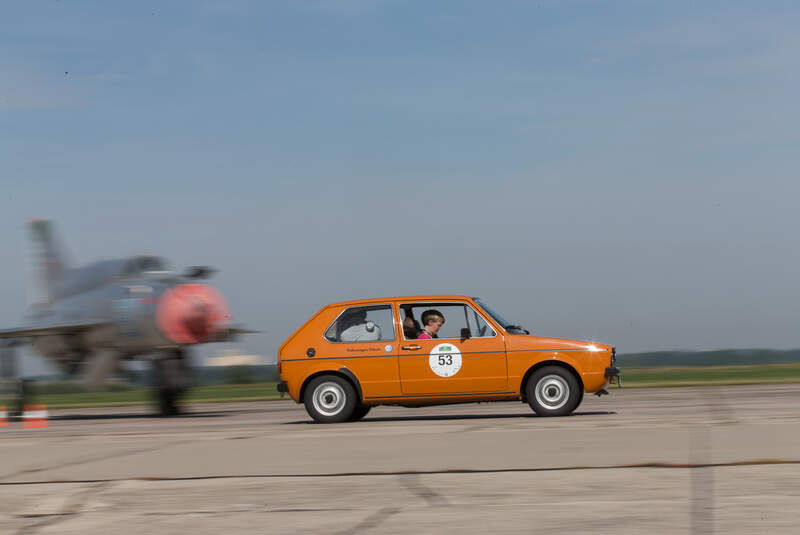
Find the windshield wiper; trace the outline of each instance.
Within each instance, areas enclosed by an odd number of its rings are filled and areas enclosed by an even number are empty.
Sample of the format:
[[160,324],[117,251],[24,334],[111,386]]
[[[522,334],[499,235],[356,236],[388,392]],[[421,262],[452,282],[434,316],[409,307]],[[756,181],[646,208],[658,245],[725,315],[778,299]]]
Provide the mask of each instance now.
[[529,335],[530,333],[531,332],[524,328],[519,325],[507,325],[504,327],[507,331],[514,330],[519,331]]

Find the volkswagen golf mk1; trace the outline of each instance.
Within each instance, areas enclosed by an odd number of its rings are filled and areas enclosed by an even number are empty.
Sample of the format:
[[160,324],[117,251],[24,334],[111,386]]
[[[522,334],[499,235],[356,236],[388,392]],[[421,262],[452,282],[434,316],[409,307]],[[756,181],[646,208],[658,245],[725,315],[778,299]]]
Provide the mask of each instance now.
[[281,345],[278,356],[279,390],[305,406],[310,416],[319,423],[331,423],[359,420],[377,405],[421,406],[471,402],[519,400],[527,403],[538,416],[562,416],[570,414],[579,406],[585,393],[605,394],[608,384],[620,381],[620,371],[615,365],[615,348],[604,344],[531,335],[520,326],[508,322],[479,298],[441,295],[368,299],[335,303],[323,307]]

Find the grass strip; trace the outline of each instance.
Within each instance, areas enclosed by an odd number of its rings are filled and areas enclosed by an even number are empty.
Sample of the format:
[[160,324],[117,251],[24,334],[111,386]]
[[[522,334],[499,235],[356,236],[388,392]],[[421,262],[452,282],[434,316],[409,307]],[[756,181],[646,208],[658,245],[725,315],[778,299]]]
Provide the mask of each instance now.
[[[94,392],[51,394],[35,394],[32,402],[45,404],[50,408],[69,408],[136,405],[149,404],[154,402],[154,393],[147,389],[132,390],[116,392]],[[217,402],[262,401],[280,399],[275,382],[240,385],[229,385],[194,387],[189,390],[183,400],[187,402]]]
[[795,383],[800,382],[800,363],[743,366],[671,367],[622,368],[623,387],[658,387],[728,385],[746,384]]

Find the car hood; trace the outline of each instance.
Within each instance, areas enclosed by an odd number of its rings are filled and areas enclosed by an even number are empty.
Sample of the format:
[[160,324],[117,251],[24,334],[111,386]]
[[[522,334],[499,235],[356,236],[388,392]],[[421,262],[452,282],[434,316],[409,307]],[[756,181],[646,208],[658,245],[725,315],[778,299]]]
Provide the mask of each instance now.
[[569,350],[573,351],[610,352],[613,346],[596,342],[571,339],[554,338],[529,335],[513,334],[506,334],[506,347],[508,351],[515,351],[534,350],[538,351],[547,350]]

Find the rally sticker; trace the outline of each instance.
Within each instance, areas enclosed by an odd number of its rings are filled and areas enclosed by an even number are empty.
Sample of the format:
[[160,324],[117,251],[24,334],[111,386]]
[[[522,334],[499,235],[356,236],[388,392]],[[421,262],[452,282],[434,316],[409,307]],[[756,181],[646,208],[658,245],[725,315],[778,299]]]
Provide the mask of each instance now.
[[458,373],[462,365],[462,359],[461,354],[457,347],[451,344],[439,344],[432,349],[429,358],[429,365],[432,371],[441,377],[451,377]]

